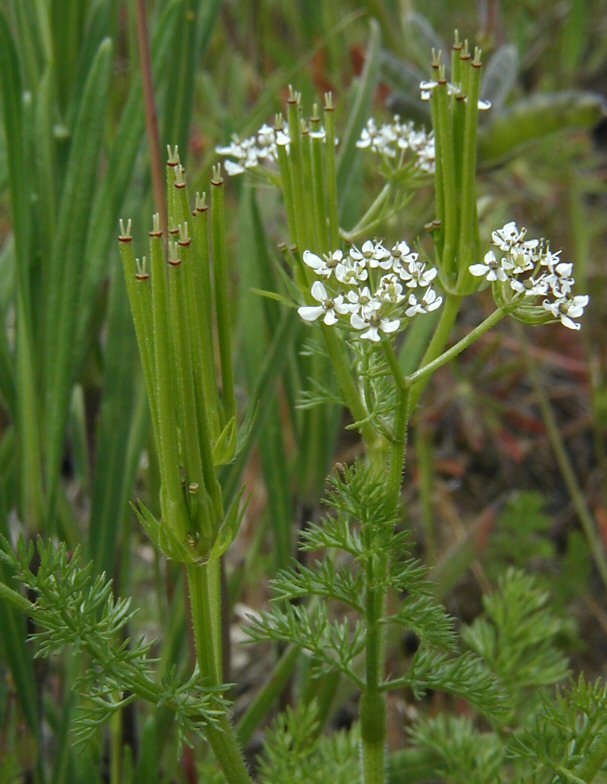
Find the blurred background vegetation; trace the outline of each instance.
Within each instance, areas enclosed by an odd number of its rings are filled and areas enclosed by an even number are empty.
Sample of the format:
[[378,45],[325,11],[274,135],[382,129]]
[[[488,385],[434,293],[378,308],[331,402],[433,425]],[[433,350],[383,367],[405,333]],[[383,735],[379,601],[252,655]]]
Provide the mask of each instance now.
[[[448,52],[454,28],[484,49],[485,91],[494,100],[481,132],[479,210],[486,231],[516,219],[575,261],[579,291],[592,295],[581,334],[547,327],[531,331],[507,324],[435,376],[413,425],[406,515],[452,613],[468,623],[480,612],[480,592],[491,589],[506,566],[513,563],[539,575],[570,622],[561,644],[588,675],[603,673],[607,647],[606,320],[605,273],[607,138],[607,3],[601,0],[460,0],[454,2],[399,0],[161,0],[146,3],[161,144],[178,144],[193,189],[205,189],[217,146],[234,134],[250,135],[282,109],[289,82],[302,91],[305,108],[332,90],[342,130],[354,116],[352,103],[370,53],[370,18],[377,19],[373,65],[360,113],[387,119],[395,112],[428,124],[417,90],[420,79],[427,78],[431,47]],[[139,495],[153,508],[159,487],[146,403],[116,245],[119,216],[131,216],[141,238],[154,211],[137,38],[136,4],[127,0],[3,0],[0,4],[0,321],[0,532],[12,537],[57,537],[83,552],[142,608],[133,631],[160,639],[155,649],[163,669],[190,666],[181,574],[157,555],[136,525],[128,503]],[[244,607],[259,608],[266,599],[266,580],[293,557],[297,530],[317,514],[324,476],[333,463],[355,457],[359,445],[333,408],[321,421],[297,407],[306,372],[298,330],[283,327],[281,306],[250,291],[278,286],[279,244],[288,238],[277,194],[245,178],[230,180],[232,276],[239,394],[246,405],[263,380],[261,423],[254,446],[223,478],[229,496],[242,476],[252,494],[245,525],[229,559],[226,581],[235,644]],[[112,759],[103,748],[76,757],[69,732],[79,698],[73,683],[82,665],[77,654],[47,663],[33,660],[25,619],[0,605],[0,781],[96,782],[108,780]],[[128,747],[123,781],[196,781],[192,758],[175,750],[168,717],[129,706],[111,725],[112,748]],[[238,683],[237,711],[245,711],[257,684],[271,671],[274,653],[234,646],[230,679]],[[342,212],[343,226],[353,226],[381,185],[378,176],[354,159]],[[432,216],[432,194],[427,188],[385,227],[386,236],[415,237]],[[403,704],[393,704],[390,722],[393,748],[402,745],[407,721]],[[464,310],[458,330],[477,322],[492,302],[480,296]],[[348,695],[339,693],[327,720],[334,726],[352,719]],[[277,330],[285,329],[283,361],[263,365]],[[416,333],[409,348],[417,356],[426,336]],[[415,642],[405,638],[393,654],[398,656]]]

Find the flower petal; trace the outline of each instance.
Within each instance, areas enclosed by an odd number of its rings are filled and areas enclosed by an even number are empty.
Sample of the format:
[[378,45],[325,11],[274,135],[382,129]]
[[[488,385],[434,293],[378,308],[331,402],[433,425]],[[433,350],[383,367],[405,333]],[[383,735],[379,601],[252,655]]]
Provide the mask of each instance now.
[[323,284],[319,281],[315,281],[312,286],[311,291],[313,298],[319,302],[324,302],[328,297],[327,292]]
[[298,308],[298,313],[303,320],[311,322],[316,320],[325,312],[323,307],[319,306],[306,306]]
[[315,254],[308,250],[306,250],[303,255],[303,259],[304,263],[310,267],[315,270],[320,270],[324,268],[325,264],[323,260]]

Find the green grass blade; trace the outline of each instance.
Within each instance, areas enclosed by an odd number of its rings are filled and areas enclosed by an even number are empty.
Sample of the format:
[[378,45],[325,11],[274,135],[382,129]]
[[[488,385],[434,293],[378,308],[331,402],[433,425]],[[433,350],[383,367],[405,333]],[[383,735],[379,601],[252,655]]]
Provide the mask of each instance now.
[[[85,256],[87,263],[83,275],[79,314],[78,338],[75,342],[80,355],[76,365],[81,368],[88,345],[86,338],[91,316],[92,302],[107,271],[107,258],[115,238],[115,228],[124,206],[124,200],[132,180],[137,155],[141,148],[145,130],[145,120],[142,102],[143,98],[141,79],[138,72],[133,81],[115,135],[115,140],[108,164],[108,172],[100,186],[93,205]],[[155,79],[159,79],[169,61],[178,12],[183,3],[179,0],[170,5],[160,17],[152,41],[153,72]]]
[[75,358],[74,337],[77,328],[84,252],[89,223],[90,207],[97,180],[97,166],[100,153],[104,126],[99,117],[104,115],[107,100],[112,53],[111,41],[106,39],[100,46],[90,72],[79,109],[60,206],[47,280],[48,298],[45,327],[46,344],[45,349],[45,431],[47,451],[46,474],[51,510],[55,498]]
[[[0,648],[3,652],[4,657],[10,668],[11,674],[20,703],[28,725],[33,735],[37,737],[39,719],[38,715],[37,694],[35,676],[32,662],[31,649],[27,644],[27,630],[24,616],[9,606],[7,602],[0,601]],[[0,483],[0,533],[9,539],[9,533],[7,521],[7,505],[2,485]],[[11,579],[6,566],[0,561],[0,581],[10,586]]]
[[52,41],[52,56],[56,66],[58,95],[60,109],[64,112],[68,109],[72,92],[78,74],[77,63],[85,28],[85,24],[91,0],[50,0],[50,29]]
[[338,191],[342,196],[348,192],[348,186],[355,167],[354,160],[356,153],[356,144],[362,129],[370,114],[379,74],[381,47],[381,35],[379,26],[375,20],[371,20],[369,40],[365,58],[365,65],[358,84],[345,130],[340,143],[340,150],[337,163],[337,169]]
[[0,14],[0,88],[2,92],[3,112],[7,148],[12,150],[8,160],[11,207],[17,274],[17,305],[16,370],[15,378],[16,388],[20,390],[16,414],[17,427],[19,438],[20,472],[20,512],[31,528],[38,529],[42,518],[42,482],[40,461],[41,449],[38,415],[39,407],[37,398],[32,346],[32,313],[30,299],[30,256],[32,219],[30,201],[29,169],[26,154],[22,99],[23,94],[19,60],[10,31],[4,15]]
[[52,246],[55,228],[58,190],[56,152],[53,129],[55,104],[55,73],[52,63],[45,70],[40,82],[34,106],[34,141],[36,157],[37,211],[38,230],[36,233],[39,245],[39,252],[41,256],[45,255]]
[[[253,191],[248,188],[242,201],[239,224],[241,241],[238,253],[240,270],[241,294],[238,310],[240,321],[240,344],[249,388],[254,385],[254,381],[270,345],[272,332],[280,316],[278,303],[260,298],[250,289],[276,290],[267,250],[268,242],[264,232]],[[276,569],[286,568],[293,556],[294,540],[293,524],[294,516],[287,459],[283,438],[284,427],[278,399],[275,394],[269,405],[267,423],[260,433],[259,448],[265,483],[268,494],[268,507],[273,533],[273,550]],[[250,328],[253,323],[257,326],[255,332]]]
[[50,44],[48,22],[48,13],[40,0],[12,0],[11,7],[17,33],[21,58],[24,65],[24,73],[25,81],[29,89],[33,91],[37,88],[39,78],[46,62],[50,61]]
[[[136,367],[136,349],[129,306],[124,279],[117,264],[113,278],[109,309],[102,405],[97,430],[95,471],[92,493],[89,539],[90,555],[98,571],[113,575],[116,545],[126,513],[135,467],[130,450],[137,452],[141,450],[141,412],[135,417],[137,402],[132,369]],[[134,428],[139,428],[139,434],[134,438]]]
[[176,26],[172,59],[166,72],[167,82],[165,121],[161,142],[179,146],[182,162],[187,160],[189,133],[194,103],[194,91],[196,70],[210,39],[221,5],[221,0],[211,0],[202,4],[194,0],[187,0],[181,8]]

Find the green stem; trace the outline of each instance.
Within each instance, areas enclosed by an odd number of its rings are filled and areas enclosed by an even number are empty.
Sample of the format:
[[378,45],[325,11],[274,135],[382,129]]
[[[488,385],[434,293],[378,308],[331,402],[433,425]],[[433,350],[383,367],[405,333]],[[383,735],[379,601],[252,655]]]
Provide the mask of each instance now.
[[435,371],[450,361],[471,345],[494,326],[507,315],[507,311],[501,309],[497,309],[488,317],[463,338],[446,351],[434,359],[424,364],[417,370],[405,378],[407,385],[414,385],[423,381],[433,374]]
[[[328,354],[346,404],[350,411],[355,421],[364,421],[367,417],[367,412],[358,389],[351,372],[351,364],[342,340],[332,329],[323,327],[322,330]],[[368,421],[360,425],[360,431],[371,456],[375,453],[383,453],[384,442]]]
[[433,100],[436,106],[435,116],[437,124],[435,132],[440,139],[439,146],[441,160],[440,165],[441,169],[442,181],[438,186],[443,188],[442,208],[444,212],[444,245],[442,255],[442,267],[449,280],[453,279],[455,260],[457,229],[457,207],[458,201],[456,189],[453,131],[448,105],[449,100],[446,81],[441,79],[438,86],[434,91]]
[[161,468],[162,482],[161,504],[165,524],[175,526],[177,534],[185,540],[189,532],[189,521],[185,505],[179,469],[179,460],[176,440],[177,424],[173,393],[174,374],[170,354],[171,338],[168,320],[168,295],[162,236],[153,236],[150,241],[151,257],[152,304],[156,378],[156,409],[158,417],[158,432],[159,436],[158,453]]
[[[446,297],[439,321],[429,345],[422,359],[421,366],[422,368],[437,358],[442,352],[448,340],[459,311],[461,300],[460,295],[450,294]],[[410,402],[411,411],[413,411],[427,383],[428,377],[417,383],[415,388],[412,392]]]
[[384,204],[388,197],[392,189],[392,182],[387,182],[383,187],[373,202],[359,221],[351,230],[343,232],[343,237],[348,241],[352,241],[367,232],[368,228],[374,225],[381,214]]
[[339,212],[337,188],[337,173],[335,149],[335,117],[334,108],[330,95],[327,94],[324,110],[324,114],[326,135],[326,162],[327,184],[327,194],[329,229],[329,240],[330,246],[333,250],[338,247],[339,239]]
[[34,615],[34,604],[18,592],[12,589],[2,582],[0,582],[0,599],[8,602],[16,609],[29,615]]
[[409,410],[410,388],[400,389],[397,392],[397,405],[395,414],[393,440],[390,449],[390,463],[389,484],[391,500],[394,508],[398,509],[405,462]]
[[188,290],[190,317],[198,338],[196,342],[198,349],[198,385],[201,390],[200,401],[207,409],[213,443],[220,434],[218,397],[213,343],[212,292],[208,235],[208,210],[204,197],[197,202],[192,221],[194,238],[192,265],[192,283]]
[[[384,630],[380,620],[384,614],[386,599],[385,578],[389,568],[389,553],[371,555],[367,560],[365,578],[366,585],[365,614],[367,636],[366,641],[366,680],[360,708],[363,773],[364,784],[384,784],[386,773],[386,756],[385,752],[386,730],[386,710],[385,697],[381,690],[385,668],[385,649]],[[410,391],[408,387],[401,385],[401,376],[397,359],[390,344],[386,342],[385,351],[391,365],[398,371],[397,381],[397,402],[394,419],[393,438],[390,448],[388,480],[388,488],[392,505],[396,511],[399,506],[406,451]]]
[[[219,687],[222,682],[220,646],[221,630],[221,611],[219,599],[219,591],[211,585],[215,577],[208,565],[186,565],[191,601],[191,613],[198,664],[206,684],[211,687]],[[214,754],[229,784],[250,784],[251,780],[235,733],[226,713],[218,717],[216,725],[209,725],[206,729],[206,734]]]
[[476,214],[476,179],[478,104],[480,88],[480,62],[475,59],[470,65],[469,72],[467,102],[465,106],[465,111],[461,184],[461,202],[460,231],[458,247],[458,284],[460,285],[471,278],[468,268],[474,256],[475,250],[477,225]]
[[334,249],[329,246],[328,227],[326,212],[326,185],[323,164],[323,156],[325,140],[313,134],[319,131],[320,119],[315,112],[311,120],[312,135],[311,140],[313,196],[315,219],[315,228],[319,245],[319,249],[326,252]]
[[231,336],[231,328],[229,308],[230,298],[227,259],[224,194],[224,179],[219,176],[214,176],[211,182],[212,187],[211,196],[213,255],[215,278],[215,301],[219,350],[221,365],[224,409],[224,427],[236,414],[235,385],[232,359]]
[[377,568],[381,566],[379,557],[371,556],[367,559],[365,578],[366,586],[365,609],[366,633],[366,672],[365,687],[360,703],[360,711],[363,777],[364,784],[382,784],[385,780],[385,766],[386,710],[385,697],[380,690],[380,683],[383,678],[384,660],[384,648],[380,621],[385,600],[385,591],[382,586],[382,580],[376,577]]

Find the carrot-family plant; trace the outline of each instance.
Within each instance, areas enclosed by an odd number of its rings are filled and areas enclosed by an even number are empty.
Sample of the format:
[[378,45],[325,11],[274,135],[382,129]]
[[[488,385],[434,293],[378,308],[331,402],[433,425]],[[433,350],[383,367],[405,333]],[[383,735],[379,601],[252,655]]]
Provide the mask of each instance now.
[[[134,512],[160,556],[180,566],[185,578],[196,662],[192,670],[163,669],[150,655],[150,643],[126,637],[133,614],[130,600],[114,597],[111,582],[62,546],[22,544],[15,553],[6,539],[0,556],[29,595],[2,584],[0,598],[32,617],[38,656],[50,656],[71,645],[83,656],[81,687],[85,695],[76,727],[81,745],[97,742],[108,725],[138,698],[173,714],[179,747],[207,739],[213,759],[199,755],[203,779],[229,782],[394,782],[604,782],[607,757],[607,689],[582,679],[563,688],[568,664],[558,645],[568,629],[534,579],[512,568],[500,578],[498,590],[484,598],[484,615],[460,630],[437,595],[427,567],[416,557],[414,537],[404,522],[403,505],[408,428],[432,375],[508,317],[529,325],[557,324],[576,331],[589,297],[576,291],[572,264],[544,238],[537,238],[513,221],[479,221],[477,183],[478,116],[491,105],[481,97],[482,53],[456,37],[449,69],[434,52],[429,78],[420,84],[421,99],[431,105],[432,131],[399,116],[384,124],[364,116],[366,82],[363,78],[350,121],[339,133],[331,94],[305,118],[298,93],[290,88],[286,112],[253,136],[218,148],[228,175],[248,175],[281,191],[286,219],[283,250],[274,270],[275,289],[257,292],[285,309],[265,366],[245,412],[239,410],[230,283],[238,262],[229,247],[222,167],[216,164],[207,193],[190,194],[177,148],[168,148],[166,223],[155,213],[149,231],[149,251],[137,258],[131,220],[122,220],[118,240],[149,405],[160,482],[157,514],[140,500]],[[252,643],[277,643],[277,664],[246,713],[236,720],[225,659],[223,562],[246,512],[247,491],[239,477],[264,413],[267,387],[287,349],[302,352],[295,368],[308,386],[301,398],[301,491],[313,498],[324,453],[319,447],[330,412],[347,411],[347,428],[361,440],[357,459],[330,471],[323,515],[306,522],[299,541],[300,561],[274,576],[272,609],[251,615],[246,627]],[[371,156],[384,185],[349,229],[340,225],[357,183],[354,163]],[[415,704],[408,748],[389,753],[387,738],[388,700],[399,693]],[[453,343],[454,324],[467,299],[490,287],[492,312]],[[267,731],[264,751],[252,763],[243,746],[290,683],[290,702]],[[404,236],[403,216],[414,198],[434,188],[434,209],[420,236]],[[339,693],[357,703],[357,720],[349,730],[326,737],[321,732]],[[467,706],[460,714],[425,715],[424,700],[429,691],[444,691]],[[113,757],[112,782],[136,779],[123,759]],[[397,643],[405,631],[414,636],[414,651],[400,656]],[[378,67],[371,53],[366,68]]]

